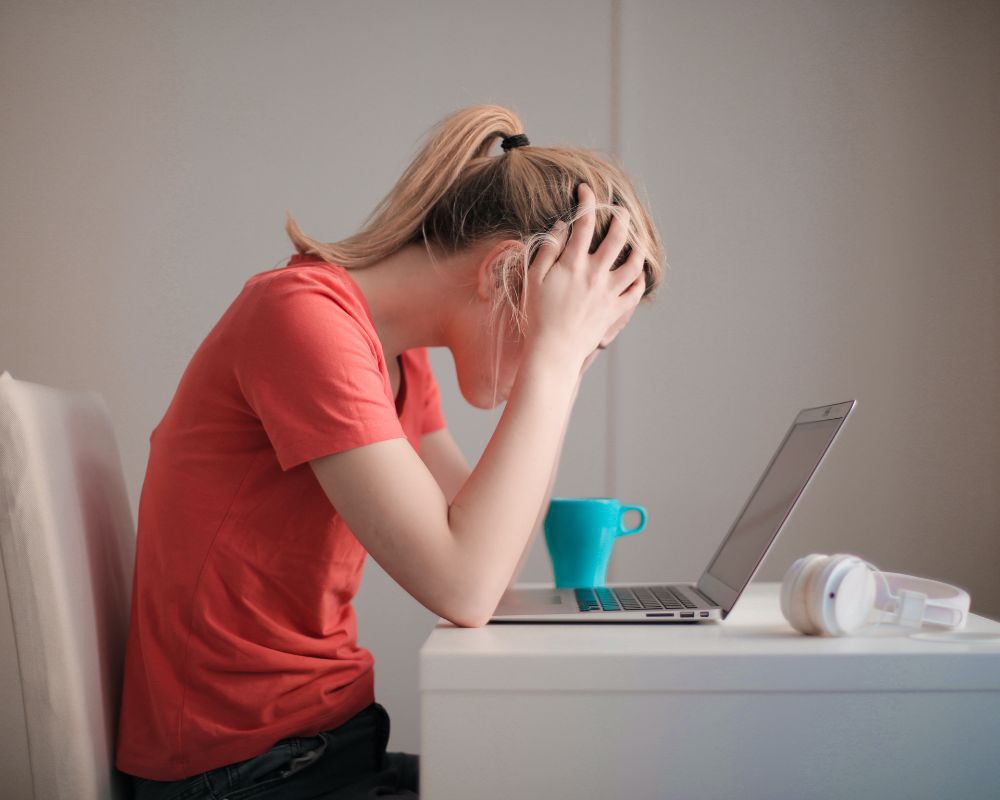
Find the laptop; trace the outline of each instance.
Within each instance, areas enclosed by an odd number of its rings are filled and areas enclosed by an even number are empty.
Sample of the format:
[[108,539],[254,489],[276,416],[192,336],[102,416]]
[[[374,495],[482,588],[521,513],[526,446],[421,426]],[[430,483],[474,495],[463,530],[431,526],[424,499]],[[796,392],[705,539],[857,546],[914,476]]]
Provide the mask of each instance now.
[[504,594],[490,622],[607,622],[686,623],[725,620],[756,572],[856,404],[850,401],[802,410],[796,417],[736,520],[697,582],[561,589],[513,587]]

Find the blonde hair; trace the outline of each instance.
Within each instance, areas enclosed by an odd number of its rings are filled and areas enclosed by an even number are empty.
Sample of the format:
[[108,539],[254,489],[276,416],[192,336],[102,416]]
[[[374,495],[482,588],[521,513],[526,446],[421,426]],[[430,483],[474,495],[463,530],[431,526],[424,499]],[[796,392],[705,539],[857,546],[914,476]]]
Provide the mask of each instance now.
[[524,246],[505,249],[496,264],[493,320],[507,310],[519,334],[523,332],[524,314],[523,279],[533,256],[557,220],[571,224],[578,217],[576,188],[586,182],[596,195],[597,219],[591,251],[602,241],[619,206],[630,211],[628,241],[614,267],[623,262],[632,248],[639,248],[644,254],[645,300],[653,298],[664,271],[664,250],[648,212],[620,166],[612,158],[584,148],[525,145],[492,156],[489,152],[496,141],[525,132],[521,121],[513,111],[495,104],[463,108],[440,121],[391,191],[383,198],[358,232],[338,242],[324,243],[306,236],[291,217],[287,217],[286,232],[299,253],[316,255],[327,262],[349,269],[364,268],[412,243],[438,247],[450,254],[488,239],[516,239]]

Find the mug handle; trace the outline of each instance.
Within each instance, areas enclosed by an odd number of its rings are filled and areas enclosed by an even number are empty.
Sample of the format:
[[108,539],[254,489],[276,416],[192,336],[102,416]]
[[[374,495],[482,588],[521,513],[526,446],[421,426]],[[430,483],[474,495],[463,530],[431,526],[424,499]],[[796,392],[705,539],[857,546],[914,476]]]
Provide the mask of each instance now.
[[[644,529],[647,519],[646,511],[643,507],[635,505],[622,505],[619,512],[619,529],[618,536],[623,536],[640,532]],[[636,527],[629,529],[624,528],[624,516],[629,511],[636,511],[640,516],[640,521]]]

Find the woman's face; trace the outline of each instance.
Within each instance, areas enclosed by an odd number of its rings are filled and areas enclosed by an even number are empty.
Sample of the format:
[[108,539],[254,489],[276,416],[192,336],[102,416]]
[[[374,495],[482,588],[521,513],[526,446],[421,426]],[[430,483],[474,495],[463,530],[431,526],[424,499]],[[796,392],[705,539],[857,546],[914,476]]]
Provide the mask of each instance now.
[[[450,348],[455,362],[457,378],[462,395],[472,406],[483,409],[492,409],[507,400],[523,356],[523,340],[519,337],[510,321],[510,314],[504,311],[499,321],[491,325],[489,303],[475,302],[467,305],[461,312],[454,328]],[[504,330],[501,337],[498,329]]]
[[[488,304],[481,302],[469,302],[456,316],[449,347],[454,359],[459,387],[466,401],[477,408],[492,409],[508,399],[524,354],[524,340],[517,333],[508,311],[504,311],[499,322],[491,323]],[[629,322],[635,310],[634,305],[609,328],[601,342],[602,346],[607,347]],[[497,334],[500,326],[504,331],[503,338]]]
[[[448,345],[454,359],[459,387],[464,399],[473,406],[482,409],[492,409],[508,399],[524,354],[524,340],[517,332],[510,312],[505,306],[496,322],[491,319],[491,299],[485,288],[488,282],[480,277],[478,289],[465,283],[467,294],[461,293],[454,296],[454,310],[449,312],[450,317]],[[600,344],[607,346],[627,324],[634,311],[634,306],[611,326]],[[480,263],[490,264],[494,253],[488,253]]]

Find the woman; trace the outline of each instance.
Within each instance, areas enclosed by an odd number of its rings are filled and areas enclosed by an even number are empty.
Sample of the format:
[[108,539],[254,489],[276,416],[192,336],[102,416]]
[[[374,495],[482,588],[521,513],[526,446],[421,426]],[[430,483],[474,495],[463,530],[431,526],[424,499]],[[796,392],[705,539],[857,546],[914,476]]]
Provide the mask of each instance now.
[[[134,777],[137,798],[271,798],[416,796],[417,757],[385,751],[390,725],[385,711],[374,699],[372,654],[357,645],[353,599],[367,552],[422,605],[459,626],[483,626],[515,577],[545,505],[580,378],[599,350],[608,345],[661,280],[662,248],[648,215],[620,168],[588,150],[531,146],[513,112],[493,105],[463,109],[444,120],[360,232],[336,244],[312,240],[289,218],[286,229],[298,252],[285,267],[253,275],[195,353],[163,418],[150,437],[150,455],[140,501],[136,563],[117,754],[117,768]],[[445,426],[426,347],[450,348],[464,399],[481,409],[508,403],[475,470],[468,467]]]

